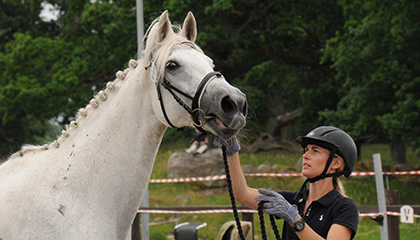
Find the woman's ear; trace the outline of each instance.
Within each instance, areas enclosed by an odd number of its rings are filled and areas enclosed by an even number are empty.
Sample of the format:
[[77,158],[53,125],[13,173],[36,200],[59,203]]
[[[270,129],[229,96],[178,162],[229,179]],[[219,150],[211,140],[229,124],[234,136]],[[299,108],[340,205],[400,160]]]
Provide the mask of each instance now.
[[332,161],[330,167],[331,165],[331,169],[336,170],[340,169],[344,162],[342,158],[337,156],[335,156]]

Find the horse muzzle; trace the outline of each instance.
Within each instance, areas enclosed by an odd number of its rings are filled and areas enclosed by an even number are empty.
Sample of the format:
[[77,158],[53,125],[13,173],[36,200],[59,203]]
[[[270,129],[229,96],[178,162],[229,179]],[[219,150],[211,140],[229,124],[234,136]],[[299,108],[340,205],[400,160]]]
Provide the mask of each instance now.
[[[162,84],[166,90],[168,90],[179,104],[191,115],[193,124],[196,129],[204,133],[208,130],[224,139],[229,139],[235,135],[245,126],[248,110],[248,106],[245,94],[238,89],[228,84],[219,72],[210,72],[201,80],[193,97],[175,87],[168,81],[164,79]],[[167,116],[162,99],[159,85],[157,88],[159,98],[164,116],[170,126],[176,128],[171,122]],[[192,100],[192,104],[191,108],[174,93],[176,92]]]

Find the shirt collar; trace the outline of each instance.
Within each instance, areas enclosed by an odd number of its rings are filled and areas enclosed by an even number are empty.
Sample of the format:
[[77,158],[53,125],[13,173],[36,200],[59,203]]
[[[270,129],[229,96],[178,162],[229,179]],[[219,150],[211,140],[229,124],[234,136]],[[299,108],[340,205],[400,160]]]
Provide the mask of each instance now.
[[316,202],[320,203],[321,204],[325,207],[327,207],[331,205],[337,198],[342,198],[342,196],[337,189],[334,188],[333,190],[328,193],[318,200]]

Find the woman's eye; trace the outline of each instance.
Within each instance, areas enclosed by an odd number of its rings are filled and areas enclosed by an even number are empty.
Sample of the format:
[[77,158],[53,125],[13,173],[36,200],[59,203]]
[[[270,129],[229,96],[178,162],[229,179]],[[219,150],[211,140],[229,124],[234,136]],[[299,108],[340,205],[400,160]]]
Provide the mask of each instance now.
[[166,68],[171,71],[176,69],[178,68],[178,64],[175,62],[169,61],[171,62],[169,62],[166,64]]

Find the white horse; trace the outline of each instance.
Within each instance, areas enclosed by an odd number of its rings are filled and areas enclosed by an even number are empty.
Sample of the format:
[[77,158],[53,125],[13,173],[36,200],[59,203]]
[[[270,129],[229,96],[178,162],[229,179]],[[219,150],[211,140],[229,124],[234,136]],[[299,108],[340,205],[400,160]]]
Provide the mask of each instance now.
[[[82,239],[125,239],[141,202],[165,130],[170,126],[192,126],[192,119],[188,113],[161,84],[165,82],[183,91],[185,95],[176,93],[179,103],[185,103],[187,111],[192,102],[188,95],[194,95],[199,87],[198,102],[199,110],[193,110],[193,115],[198,115],[196,125],[226,140],[237,134],[240,129],[244,127],[247,110],[245,95],[236,88],[228,84],[220,74],[207,74],[213,72],[213,61],[204,54],[194,42],[197,34],[195,17],[189,12],[181,28],[172,26],[166,11],[154,21],[148,31],[146,47],[142,61],[130,60],[128,69],[118,72],[115,81],[108,83],[106,89],[98,93],[85,108],[79,110],[76,120],[71,123],[57,140],[46,146],[25,146],[0,167],[0,240],[37,239]],[[200,81],[204,78],[208,78],[205,85]]]

